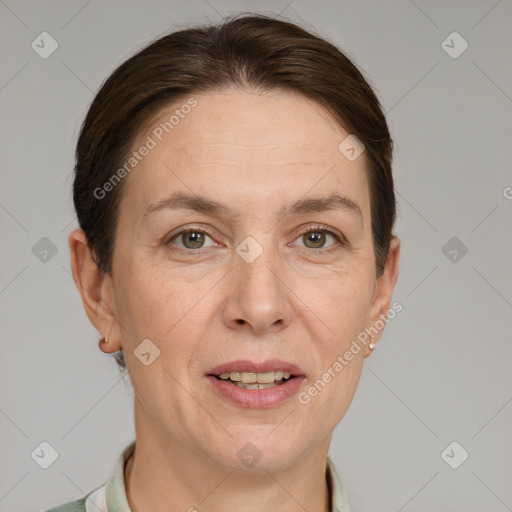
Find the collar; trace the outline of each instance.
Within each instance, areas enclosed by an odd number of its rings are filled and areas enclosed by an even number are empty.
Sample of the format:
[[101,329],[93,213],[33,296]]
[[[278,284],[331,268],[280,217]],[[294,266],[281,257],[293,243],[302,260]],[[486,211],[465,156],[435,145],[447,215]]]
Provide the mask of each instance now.
[[[97,512],[98,508],[102,512],[131,512],[127,499],[124,477],[124,470],[126,462],[133,452],[135,448],[135,439],[126,447],[116,461],[114,469],[108,482],[88,496],[86,502],[86,508],[87,512],[92,511]],[[327,481],[332,503],[331,512],[350,512],[346,495],[339,475],[331,458],[327,456],[326,473]]]

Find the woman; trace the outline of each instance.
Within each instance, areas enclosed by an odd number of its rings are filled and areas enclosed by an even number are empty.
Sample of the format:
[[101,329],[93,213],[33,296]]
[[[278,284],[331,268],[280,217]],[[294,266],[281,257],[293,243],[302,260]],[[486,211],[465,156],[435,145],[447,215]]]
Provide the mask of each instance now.
[[292,24],[260,15],[241,15],[223,21],[220,25],[182,30],[159,39],[122,64],[101,87],[84,121],[77,145],[74,190],[74,202],[80,227],[69,236],[73,275],[89,319],[101,335],[100,350],[118,356],[119,365],[127,368],[134,388],[136,440],[120,455],[110,480],[87,496],[52,510],[151,511],[348,511],[347,496],[328,453],[332,432],[346,412],[355,393],[364,359],[372,353],[384,327],[398,273],[399,241],[392,233],[395,217],[395,200],[391,167],[392,143],[384,116],[374,92],[351,61],[330,43]]

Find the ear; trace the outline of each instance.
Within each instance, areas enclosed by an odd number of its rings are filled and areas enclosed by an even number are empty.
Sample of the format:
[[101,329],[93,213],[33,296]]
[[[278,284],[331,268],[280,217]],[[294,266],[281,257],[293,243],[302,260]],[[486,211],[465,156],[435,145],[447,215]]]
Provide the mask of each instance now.
[[[400,239],[392,234],[386,264],[382,274],[376,281],[372,303],[370,311],[368,328],[372,328],[370,332],[374,333],[376,325],[382,324],[386,319],[389,310],[393,292],[398,275],[399,267]],[[377,332],[373,338],[372,343],[376,343],[382,334],[383,328]],[[365,357],[367,357],[373,352],[367,345],[365,349]]]
[[101,272],[94,260],[84,231],[78,228],[71,233],[68,239],[71,257],[72,274],[76,286],[80,294],[85,311],[90,321],[95,327],[102,337],[108,338],[108,343],[100,343],[101,350],[107,353],[112,353],[121,349],[121,341],[117,327],[113,297],[111,277]]

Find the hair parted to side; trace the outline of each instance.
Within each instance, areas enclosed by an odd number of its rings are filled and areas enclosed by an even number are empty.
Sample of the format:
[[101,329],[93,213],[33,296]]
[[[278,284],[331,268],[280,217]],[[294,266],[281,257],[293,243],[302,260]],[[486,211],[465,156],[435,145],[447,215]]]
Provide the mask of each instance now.
[[[195,93],[221,90],[232,86],[264,92],[282,89],[298,92],[325,107],[348,133],[354,134],[364,143],[371,204],[371,225],[377,277],[381,275],[386,262],[396,215],[396,204],[392,173],[392,142],[385,117],[378,100],[370,85],[350,59],[331,43],[292,23],[260,14],[242,13],[226,18],[216,25],[200,25],[171,33],[151,43],[119,66],[103,84],[94,99],[83,122],[77,144],[73,198],[79,224],[84,231],[98,267],[105,274],[111,274],[118,208],[125,179],[114,186],[105,199],[99,199],[94,192],[103,186],[125,162],[132,146],[142,127],[163,107]],[[115,356],[120,368],[126,368],[123,355],[121,350]]]

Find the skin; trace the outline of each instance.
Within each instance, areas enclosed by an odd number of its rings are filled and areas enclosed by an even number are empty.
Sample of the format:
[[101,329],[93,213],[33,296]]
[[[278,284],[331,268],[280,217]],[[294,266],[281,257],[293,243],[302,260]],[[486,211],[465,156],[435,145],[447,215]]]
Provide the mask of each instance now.
[[[229,88],[219,92],[195,94],[198,104],[138,165],[126,180],[120,205],[111,276],[101,274],[93,262],[83,231],[77,228],[69,237],[73,275],[88,317],[101,335],[110,337],[102,351],[112,353],[122,347],[135,393],[136,452],[124,469],[128,500],[133,512],[169,510],[248,511],[327,511],[326,459],[333,430],[346,412],[355,393],[365,358],[373,352],[366,346],[305,406],[294,397],[269,409],[247,410],[217,396],[204,375],[216,365],[237,359],[280,359],[297,364],[307,374],[300,391],[307,389],[348,349],[357,335],[388,312],[398,272],[400,240],[394,235],[384,273],[377,279],[371,235],[370,200],[364,153],[351,163],[337,148],[348,134],[322,106],[291,92],[262,93]],[[199,193],[231,207],[233,215],[220,217],[190,210],[163,210],[144,216],[144,210],[177,191]],[[277,212],[282,206],[305,197],[326,197],[335,190],[360,206],[362,217],[344,209],[279,216]],[[249,235],[257,240],[264,252],[250,264],[240,257],[234,249]],[[149,367],[142,364],[133,352],[146,337],[159,347],[161,354]],[[179,236],[170,240],[182,228],[202,228],[211,230],[204,238],[203,254],[194,255],[194,238]],[[302,229],[315,232],[319,223],[341,233],[350,243],[345,247],[329,234],[315,244]],[[236,454],[249,441],[263,454],[255,467],[245,467]],[[161,110],[133,148],[139,148],[154,127],[167,119],[186,99]]]

